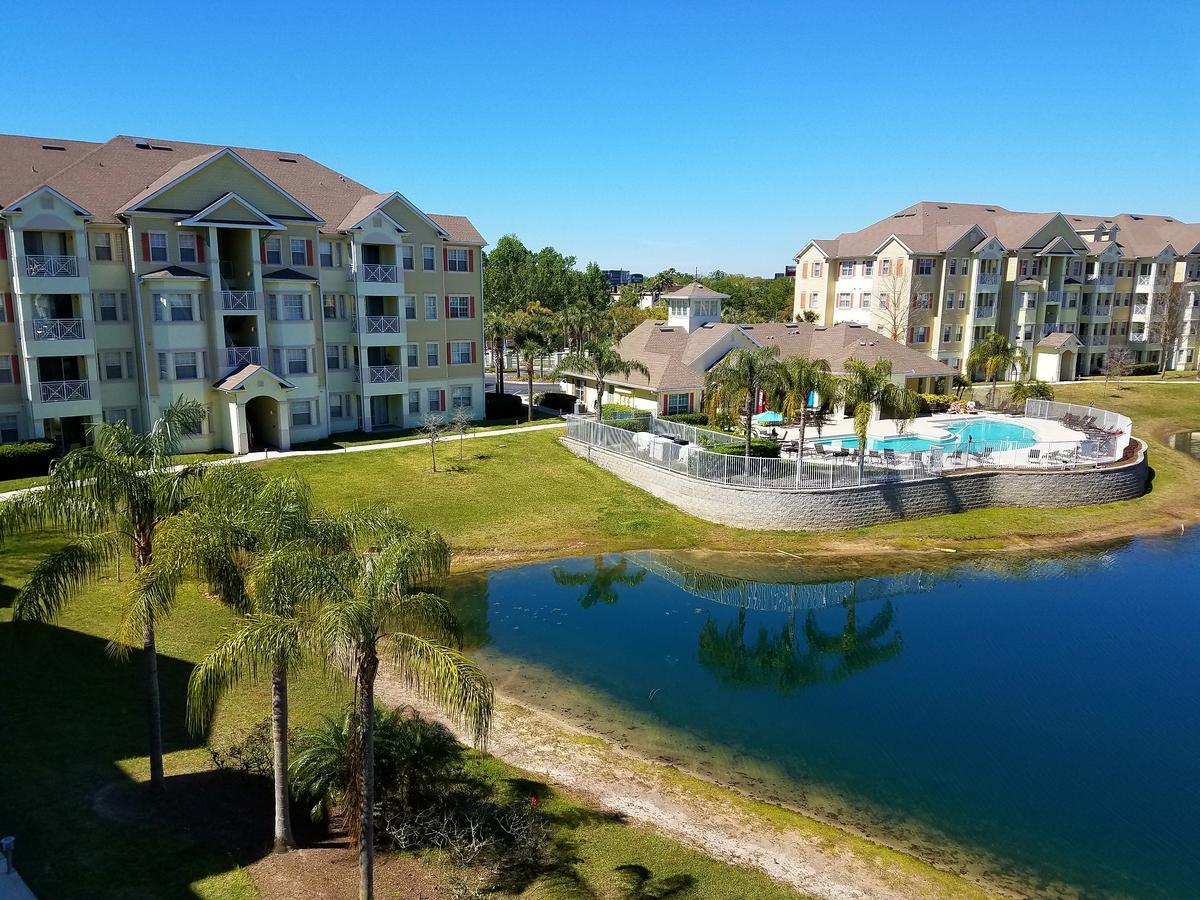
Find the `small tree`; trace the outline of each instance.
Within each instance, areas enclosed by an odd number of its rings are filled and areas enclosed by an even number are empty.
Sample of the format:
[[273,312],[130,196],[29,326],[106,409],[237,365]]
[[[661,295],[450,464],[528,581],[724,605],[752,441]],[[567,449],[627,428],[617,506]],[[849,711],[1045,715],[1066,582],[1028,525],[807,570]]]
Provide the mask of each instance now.
[[451,431],[459,436],[460,463],[463,459],[463,440],[466,434],[472,430],[473,424],[469,408],[460,406],[456,409],[453,417],[450,421],[448,426]]
[[1133,353],[1128,347],[1114,347],[1107,352],[1100,371],[1104,376],[1107,384],[1115,380],[1118,389],[1120,386],[1121,378],[1128,374],[1133,362]]
[[437,466],[436,448],[437,444],[447,429],[447,422],[443,414],[437,413],[430,413],[425,416],[420,432],[427,440],[431,449],[432,471],[436,473],[438,471]]
[[552,350],[555,338],[555,325],[552,311],[535,301],[530,303],[511,317],[511,336],[510,341],[517,353],[519,361],[524,363],[526,370],[528,394],[528,421],[533,422],[534,367],[537,361]]
[[1044,381],[1033,379],[1017,380],[1012,386],[1010,394],[1010,403],[1018,405],[1029,399],[1036,399],[1053,400],[1054,396],[1053,387]]
[[893,262],[890,273],[876,277],[876,283],[879,288],[877,318],[885,335],[895,341],[902,341],[906,338],[913,309],[912,282],[909,274],[897,273]]
[[831,376],[828,362],[823,359],[810,359],[800,356],[788,356],[781,362],[777,388],[781,405],[781,413],[786,417],[798,417],[800,422],[798,446],[798,462],[802,462],[806,429],[810,416],[810,399],[815,395],[817,399],[817,407],[836,398],[840,382]]
[[1168,365],[1173,363],[1183,331],[1185,307],[1185,296],[1182,283],[1174,282],[1165,294],[1156,295],[1152,311],[1151,338],[1161,344],[1160,377],[1164,379]]
[[603,397],[608,379],[617,374],[621,374],[628,378],[634,371],[649,379],[649,369],[638,360],[627,360],[621,357],[616,347],[609,343],[593,341],[587,345],[584,353],[572,353],[563,357],[554,371],[554,377],[561,377],[567,373],[581,374],[594,380],[596,384],[596,421],[602,421]]
[[957,398],[961,400],[963,393],[972,386],[969,378],[962,374],[955,374],[952,379],[952,384]]
[[882,359],[870,364],[851,358],[846,364],[846,374],[842,380],[841,395],[847,409],[853,409],[855,433],[858,439],[859,476],[861,481],[865,463],[868,426],[874,409],[879,408],[881,415],[886,411],[891,413],[901,431],[916,417],[918,406],[917,398],[914,393],[892,382],[892,366],[890,360]]
[[813,324],[817,323],[819,320],[819,314],[814,310],[808,309],[796,314],[795,321]]
[[1024,375],[1028,367],[1028,360],[1023,348],[1010,342],[1003,333],[993,331],[971,349],[966,365],[970,371],[980,370],[991,383],[989,406],[995,407],[997,383],[1001,376],[1006,376],[1015,369],[1019,377]]
[[752,426],[756,402],[760,391],[769,396],[776,393],[779,383],[778,345],[752,348],[735,348],[707,373],[704,391],[711,418],[716,419],[721,411],[732,415],[741,414],[745,416],[745,455],[749,457],[752,435]]

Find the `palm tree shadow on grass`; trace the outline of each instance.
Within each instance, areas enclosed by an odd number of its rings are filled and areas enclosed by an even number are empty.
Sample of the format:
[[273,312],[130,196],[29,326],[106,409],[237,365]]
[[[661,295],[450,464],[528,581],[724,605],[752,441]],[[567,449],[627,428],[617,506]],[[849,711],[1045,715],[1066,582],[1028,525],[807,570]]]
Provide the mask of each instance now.
[[[6,814],[5,832],[18,836],[22,874],[39,896],[125,897],[131,895],[194,899],[193,883],[252,863],[270,852],[270,782],[262,778],[261,798],[254,778],[237,773],[211,770],[168,776],[164,797],[152,798],[145,781],[131,778],[120,763],[133,759],[144,770],[146,749],[141,651],[118,663],[106,655],[107,640],[45,623],[0,623],[0,690],[5,697],[0,729],[13,739],[4,741],[5,763],[0,769],[0,794]],[[191,736],[184,725],[186,686],[193,667],[191,662],[159,654],[159,672],[162,698],[164,749],[169,753],[204,747],[208,735]]]

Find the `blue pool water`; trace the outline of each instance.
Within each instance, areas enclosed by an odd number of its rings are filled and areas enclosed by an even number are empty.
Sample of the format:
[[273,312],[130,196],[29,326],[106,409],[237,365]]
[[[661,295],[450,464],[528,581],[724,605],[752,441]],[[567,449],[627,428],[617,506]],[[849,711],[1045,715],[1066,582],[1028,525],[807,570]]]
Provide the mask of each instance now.
[[[947,423],[943,426],[951,435],[943,440],[933,440],[917,436],[907,435],[869,439],[868,449],[880,450],[887,449],[910,452],[927,450],[935,446],[946,448],[958,446],[982,449],[990,445],[997,449],[1024,449],[1036,445],[1037,439],[1033,431],[1027,427],[1011,422],[992,419],[975,419],[967,421]],[[840,439],[841,447],[857,448],[858,442],[855,436]],[[831,439],[817,442],[829,446],[839,439]]]
[[755,561],[758,582],[713,575],[672,555],[634,553],[511,568],[467,577],[451,585],[464,620],[470,651],[507,691],[591,725],[647,754],[662,755],[723,781],[746,774],[752,792],[833,813],[921,853],[949,846],[972,849],[963,858],[991,857],[976,869],[1026,895],[1159,898],[1200,897],[1200,530],[1177,538],[1140,541],[1111,552],[988,569],[964,565],[942,571],[820,583],[768,583],[774,563]]

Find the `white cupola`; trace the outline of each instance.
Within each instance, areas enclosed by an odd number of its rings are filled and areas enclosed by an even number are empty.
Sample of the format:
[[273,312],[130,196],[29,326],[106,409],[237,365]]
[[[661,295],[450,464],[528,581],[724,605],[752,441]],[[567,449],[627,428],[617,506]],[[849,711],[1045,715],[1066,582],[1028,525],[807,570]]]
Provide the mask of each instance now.
[[729,295],[721,294],[697,282],[693,282],[660,297],[668,304],[668,326],[681,328],[688,333],[707,324],[721,321],[723,300],[729,299]]

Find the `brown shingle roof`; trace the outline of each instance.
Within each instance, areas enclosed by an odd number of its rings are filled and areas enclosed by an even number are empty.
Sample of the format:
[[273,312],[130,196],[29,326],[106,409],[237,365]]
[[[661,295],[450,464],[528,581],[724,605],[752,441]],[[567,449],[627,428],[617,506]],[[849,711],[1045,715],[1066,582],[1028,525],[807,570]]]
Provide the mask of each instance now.
[[466,243],[482,245],[486,245],[486,241],[471,222],[467,218],[462,216],[435,214],[426,215],[447,233],[447,240],[454,243]]
[[[144,198],[227,147],[219,145],[177,141],[142,140],[122,135],[100,144],[29,137],[0,135],[0,204],[7,204],[45,183],[92,213],[96,223],[117,222],[117,214],[139,198]],[[325,220],[321,230],[331,232],[367,197],[383,196],[304,155],[286,151],[231,147],[241,158]],[[457,241],[485,243],[468,219],[460,216],[431,217]],[[66,147],[61,151],[41,150],[43,143]],[[138,149],[138,142],[168,149]]]

